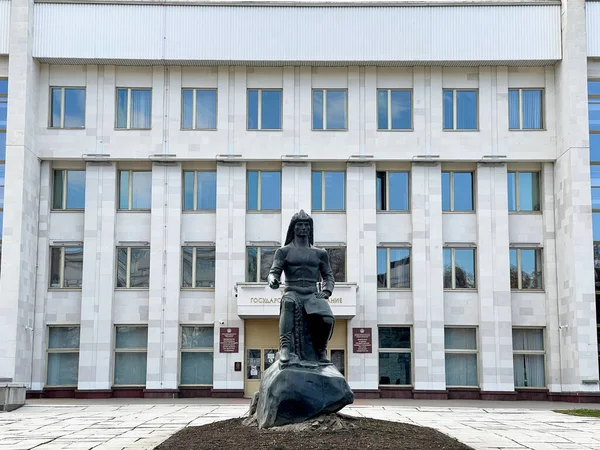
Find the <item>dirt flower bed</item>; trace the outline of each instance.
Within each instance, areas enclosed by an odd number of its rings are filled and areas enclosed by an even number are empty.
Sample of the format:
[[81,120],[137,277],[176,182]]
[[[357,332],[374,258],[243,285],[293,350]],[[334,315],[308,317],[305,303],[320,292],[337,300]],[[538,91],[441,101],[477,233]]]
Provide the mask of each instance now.
[[339,416],[330,420],[314,421],[297,426],[289,426],[263,430],[259,430],[256,425],[248,426],[242,423],[244,419],[240,418],[217,422],[208,425],[185,428],[160,445],[155,450],[307,450],[327,450],[378,449],[461,450],[467,450],[472,448],[434,429],[407,424],[373,419]]

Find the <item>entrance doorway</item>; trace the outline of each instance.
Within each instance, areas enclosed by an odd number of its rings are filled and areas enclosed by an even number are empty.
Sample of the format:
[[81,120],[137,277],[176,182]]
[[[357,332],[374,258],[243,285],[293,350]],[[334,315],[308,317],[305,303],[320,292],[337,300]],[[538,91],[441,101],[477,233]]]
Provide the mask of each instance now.
[[[245,396],[250,397],[258,391],[262,375],[275,361],[275,356],[279,349],[279,319],[255,319],[245,321]],[[347,324],[346,320],[336,319],[333,335],[328,345],[328,356],[332,362],[345,377],[346,370],[346,350]]]

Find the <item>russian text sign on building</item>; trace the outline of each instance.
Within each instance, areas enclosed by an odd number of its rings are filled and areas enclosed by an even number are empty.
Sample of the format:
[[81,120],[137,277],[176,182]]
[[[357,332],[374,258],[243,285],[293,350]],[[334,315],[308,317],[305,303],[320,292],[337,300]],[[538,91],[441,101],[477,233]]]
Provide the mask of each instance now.
[[353,353],[372,353],[372,328],[353,328],[352,332],[353,334]]
[[237,353],[239,350],[239,328],[228,327],[220,328],[220,353]]

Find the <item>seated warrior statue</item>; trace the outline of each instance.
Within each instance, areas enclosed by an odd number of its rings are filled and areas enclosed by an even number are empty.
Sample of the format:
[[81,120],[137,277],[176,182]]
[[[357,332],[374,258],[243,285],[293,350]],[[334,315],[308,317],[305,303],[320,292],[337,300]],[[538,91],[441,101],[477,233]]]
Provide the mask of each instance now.
[[[313,219],[302,210],[292,216],[284,246],[276,250],[268,278],[269,286],[273,289],[279,289],[281,272],[285,273],[285,287],[280,306],[280,346],[279,359],[282,364],[293,362],[306,361],[322,364],[331,364],[327,356],[327,344],[332,335],[334,324],[334,316],[327,300],[331,296],[334,286],[334,277],[329,263],[328,252],[314,247]],[[316,287],[322,277],[322,290]]]

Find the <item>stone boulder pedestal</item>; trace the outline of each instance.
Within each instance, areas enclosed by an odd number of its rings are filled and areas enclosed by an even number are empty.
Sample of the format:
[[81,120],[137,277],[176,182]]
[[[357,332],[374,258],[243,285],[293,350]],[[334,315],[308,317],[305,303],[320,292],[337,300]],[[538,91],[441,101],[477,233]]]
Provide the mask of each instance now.
[[345,379],[333,364],[323,365],[307,363],[281,365],[278,360],[265,371],[261,382],[256,410],[256,417],[259,428],[265,428],[303,422],[324,414],[335,413],[354,401],[354,395]]

